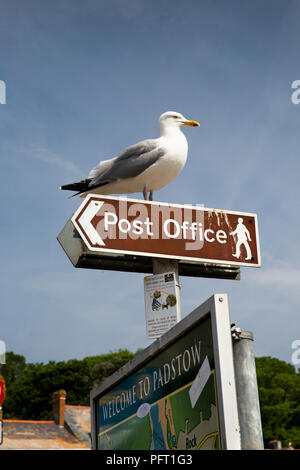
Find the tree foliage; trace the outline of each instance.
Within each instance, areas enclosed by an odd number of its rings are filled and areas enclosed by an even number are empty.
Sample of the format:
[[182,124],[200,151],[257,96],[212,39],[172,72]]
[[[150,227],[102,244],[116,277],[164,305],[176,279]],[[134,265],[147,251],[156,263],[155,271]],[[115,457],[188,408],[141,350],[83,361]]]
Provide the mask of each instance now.
[[52,361],[46,364],[40,363],[27,363],[24,357],[9,351],[6,355],[6,364],[2,366],[1,371],[6,383],[6,397],[3,405],[4,419],[24,419],[39,420],[52,419],[52,396],[55,391],[63,388],[67,393],[67,404],[72,405],[90,405],[90,391],[107,377],[133,358],[135,354],[123,349],[119,351],[97,356],[88,357],[81,360],[74,359],[67,361],[56,362]]
[[286,447],[290,441],[294,447],[300,448],[300,374],[296,372],[293,366],[285,362],[275,358],[269,357],[256,358],[256,366],[260,403],[264,438],[265,442],[272,440],[280,440]]

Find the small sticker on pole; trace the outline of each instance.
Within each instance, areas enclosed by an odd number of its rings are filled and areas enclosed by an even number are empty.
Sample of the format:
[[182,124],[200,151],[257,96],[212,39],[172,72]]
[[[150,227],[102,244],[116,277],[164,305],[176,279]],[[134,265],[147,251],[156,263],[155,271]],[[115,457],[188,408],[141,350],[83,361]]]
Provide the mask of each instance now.
[[146,327],[147,337],[150,339],[158,338],[176,324],[179,320],[179,299],[177,299],[176,278],[175,273],[171,272],[150,276],[145,276],[144,281],[145,309],[146,311]]

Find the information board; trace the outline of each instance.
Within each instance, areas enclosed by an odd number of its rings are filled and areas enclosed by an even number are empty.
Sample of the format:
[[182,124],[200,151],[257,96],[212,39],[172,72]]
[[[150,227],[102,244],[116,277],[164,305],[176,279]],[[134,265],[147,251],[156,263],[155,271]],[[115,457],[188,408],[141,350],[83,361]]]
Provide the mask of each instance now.
[[92,392],[91,397],[93,419],[92,440],[94,449],[111,450],[195,450],[240,449],[240,441],[232,350],[232,344],[227,294],[216,294],[137,356]]

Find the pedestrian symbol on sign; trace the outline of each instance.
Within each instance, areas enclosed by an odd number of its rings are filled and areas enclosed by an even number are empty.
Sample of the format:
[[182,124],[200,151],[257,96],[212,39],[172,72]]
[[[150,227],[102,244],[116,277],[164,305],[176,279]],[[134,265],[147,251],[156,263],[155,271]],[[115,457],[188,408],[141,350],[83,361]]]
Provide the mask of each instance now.
[[238,223],[236,229],[232,232],[230,232],[230,235],[234,236],[235,234],[237,237],[236,248],[236,252],[231,256],[233,256],[237,258],[240,258],[241,252],[241,245],[245,245],[244,246],[246,250],[247,257],[244,259],[249,260],[250,260],[252,255],[251,254],[251,250],[248,241],[251,241],[251,239],[249,231],[243,223],[243,218],[239,217],[241,218],[238,218]]

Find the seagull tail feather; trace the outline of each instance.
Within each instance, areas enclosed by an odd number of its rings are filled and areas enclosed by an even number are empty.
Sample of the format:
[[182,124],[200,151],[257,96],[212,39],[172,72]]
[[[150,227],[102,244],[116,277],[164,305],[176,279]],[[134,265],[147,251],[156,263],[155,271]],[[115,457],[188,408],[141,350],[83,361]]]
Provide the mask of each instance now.
[[61,186],[60,187],[61,190],[66,190],[77,191],[77,193],[73,195],[79,194],[79,193],[87,191],[90,183],[91,179],[86,179],[81,181]]

